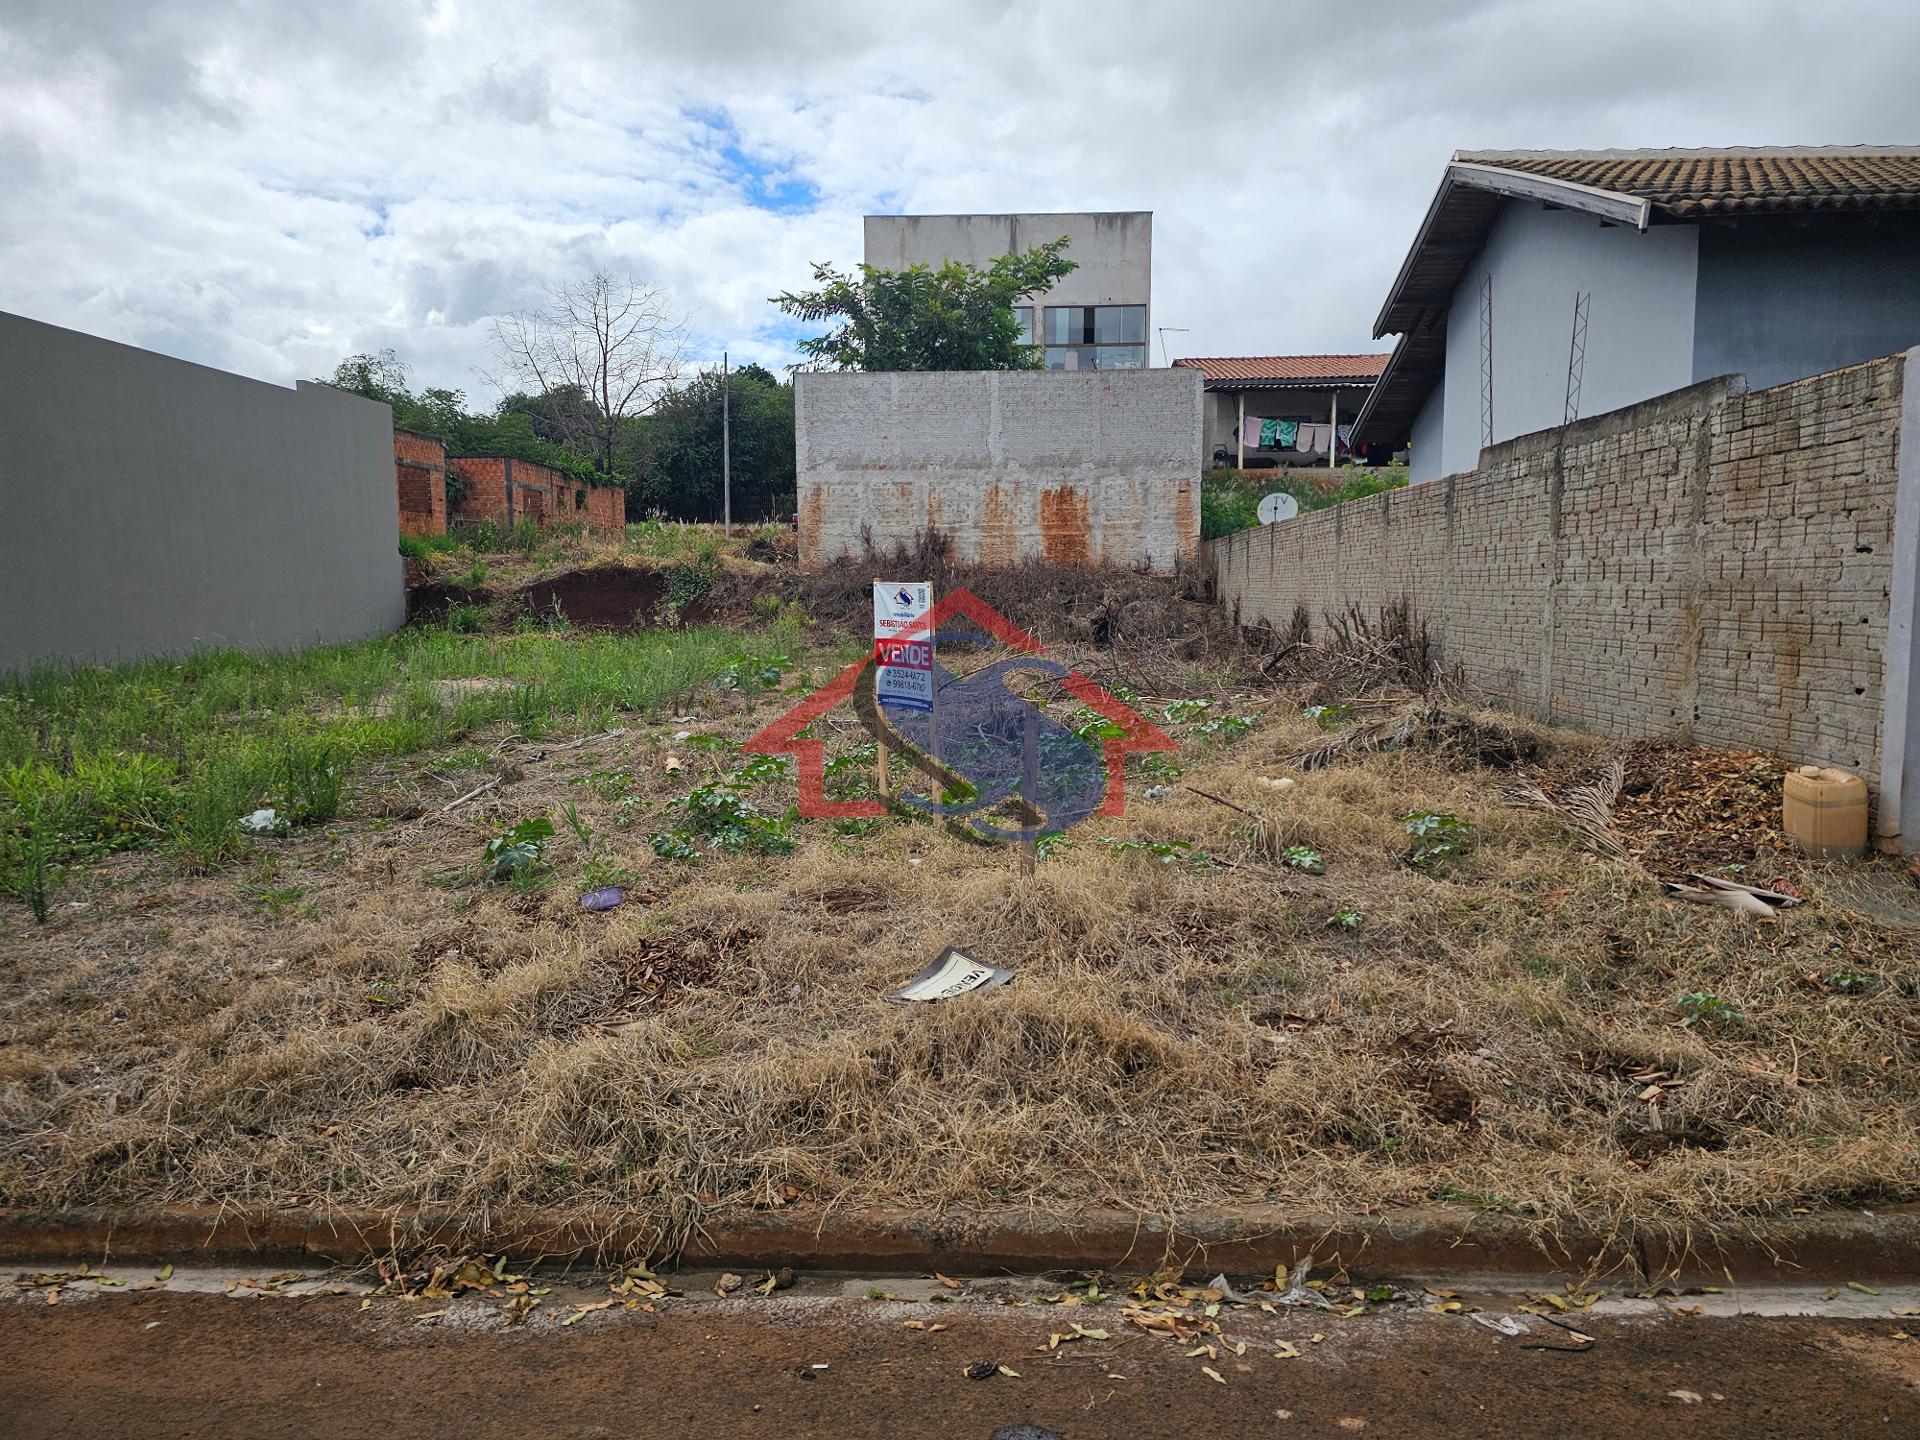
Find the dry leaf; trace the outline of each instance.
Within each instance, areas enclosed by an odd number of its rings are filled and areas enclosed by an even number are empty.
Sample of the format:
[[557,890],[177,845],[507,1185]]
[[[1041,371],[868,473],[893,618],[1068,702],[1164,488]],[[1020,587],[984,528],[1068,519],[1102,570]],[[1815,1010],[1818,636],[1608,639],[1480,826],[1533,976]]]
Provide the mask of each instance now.
[[1695,1405],[1704,1403],[1704,1397],[1700,1393],[1682,1389],[1677,1389],[1666,1392],[1669,1397],[1678,1400],[1685,1405]]
[[728,1272],[722,1275],[713,1287],[714,1293],[718,1296],[724,1297],[740,1290],[744,1284],[744,1278],[739,1274]]
[[154,1278],[159,1281],[164,1282],[170,1279],[174,1273],[174,1267],[171,1263],[167,1263],[160,1268],[156,1273]]
[[1212,1368],[1207,1366],[1201,1367],[1202,1372],[1215,1381],[1223,1385],[1227,1383],[1222,1375]]
[[999,1373],[1010,1378],[1021,1378],[1018,1372],[1003,1364],[997,1367]]
[[933,1272],[931,1277],[947,1288],[956,1291],[962,1288],[961,1283],[939,1272]]
[[1289,1342],[1282,1340],[1274,1341],[1276,1347],[1273,1358],[1277,1359],[1298,1358],[1300,1354],[1299,1350]]
[[1869,1295],[1877,1296],[1881,1294],[1880,1290],[1856,1281],[1848,1281],[1845,1288]]

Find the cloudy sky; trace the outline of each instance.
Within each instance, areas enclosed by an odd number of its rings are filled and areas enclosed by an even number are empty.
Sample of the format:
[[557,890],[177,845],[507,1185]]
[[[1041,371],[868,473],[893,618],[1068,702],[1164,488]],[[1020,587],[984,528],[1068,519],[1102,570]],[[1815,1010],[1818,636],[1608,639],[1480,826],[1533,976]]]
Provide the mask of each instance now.
[[0,0],[0,308],[280,382],[329,372],[342,354],[393,346],[420,383],[454,386],[487,401],[487,317],[535,303],[544,285],[605,265],[665,286],[692,321],[693,355],[789,362],[794,331],[765,297],[806,282],[810,260],[857,261],[862,213],[1101,209],[1155,211],[1155,315],[1173,355],[1372,349],[1371,320],[1452,149],[1920,141],[1920,8],[1908,3],[1777,4],[1767,0],[1471,4],[1471,0],[1023,3],[990,0],[509,4],[480,0],[227,3],[223,0]]

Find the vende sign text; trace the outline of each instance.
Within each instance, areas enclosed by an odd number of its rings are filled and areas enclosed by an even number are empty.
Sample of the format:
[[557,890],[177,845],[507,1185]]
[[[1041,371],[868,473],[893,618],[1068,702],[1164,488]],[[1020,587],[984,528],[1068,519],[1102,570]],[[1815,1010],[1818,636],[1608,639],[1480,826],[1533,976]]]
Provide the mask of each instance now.
[[874,654],[877,667],[876,698],[881,705],[928,712],[933,710],[933,637],[926,629],[931,603],[931,585],[923,582],[874,582]]

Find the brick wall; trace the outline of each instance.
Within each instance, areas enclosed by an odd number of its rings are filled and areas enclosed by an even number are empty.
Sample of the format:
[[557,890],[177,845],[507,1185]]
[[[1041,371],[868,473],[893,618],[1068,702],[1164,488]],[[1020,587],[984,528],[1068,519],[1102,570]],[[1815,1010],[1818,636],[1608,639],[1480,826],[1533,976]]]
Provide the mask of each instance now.
[[1894,356],[1750,394],[1737,378],[1707,382],[1631,407],[1484,449],[1477,470],[1245,532],[1208,545],[1218,596],[1246,623],[1285,624],[1298,604],[1314,618],[1354,602],[1370,609],[1405,593],[1432,625],[1446,659],[1505,702],[1545,718],[1623,737],[1688,736],[1703,744],[1758,748],[1879,778],[1905,356]]
[[541,524],[584,524],[595,532],[616,534],[624,532],[624,494],[616,487],[594,487],[553,468],[530,461],[500,457],[458,457],[448,461],[449,470],[463,482],[464,490],[450,517],[455,520],[492,520],[507,526],[530,518]]
[[447,521],[446,482],[447,466],[444,443],[441,439],[396,428],[393,433],[400,530],[402,534],[423,535],[445,534]]
[[1198,557],[1202,395],[1199,371],[1180,369],[1100,372],[807,373],[795,377],[800,563],[813,567],[872,547],[885,554],[931,527],[950,536],[960,559],[1003,565],[1028,560],[1171,570]]

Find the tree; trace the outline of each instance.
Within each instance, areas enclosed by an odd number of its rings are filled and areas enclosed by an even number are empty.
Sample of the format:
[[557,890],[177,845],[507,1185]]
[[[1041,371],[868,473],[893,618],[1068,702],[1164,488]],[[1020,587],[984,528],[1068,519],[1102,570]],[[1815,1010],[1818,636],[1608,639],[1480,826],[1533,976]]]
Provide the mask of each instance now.
[[[661,510],[674,518],[712,520],[721,515],[721,374],[711,369],[663,397],[635,433],[631,456],[635,477],[628,488],[633,511]],[[731,373],[732,504],[735,517],[775,518],[790,515],[796,499],[793,388],[761,366],[749,364]]]
[[514,383],[543,413],[538,417],[564,445],[591,458],[604,477],[614,477],[621,429],[631,417],[645,413],[677,377],[686,331],[686,321],[672,313],[666,291],[598,271],[585,280],[555,286],[541,308],[494,319],[492,347]]
[[1047,289],[1078,266],[1062,256],[1070,241],[1063,239],[998,258],[985,270],[952,260],[933,270],[921,263],[899,272],[861,264],[855,277],[820,263],[812,267],[819,289],[772,297],[783,311],[805,321],[839,320],[827,334],[798,341],[798,348],[814,361],[843,370],[900,371],[1037,369],[1044,363],[1039,348],[1028,343],[1012,310],[1016,304]]
[[411,368],[389,347],[376,352],[351,355],[339,362],[330,380],[315,382],[329,384],[339,389],[391,404],[396,397],[407,397]]

